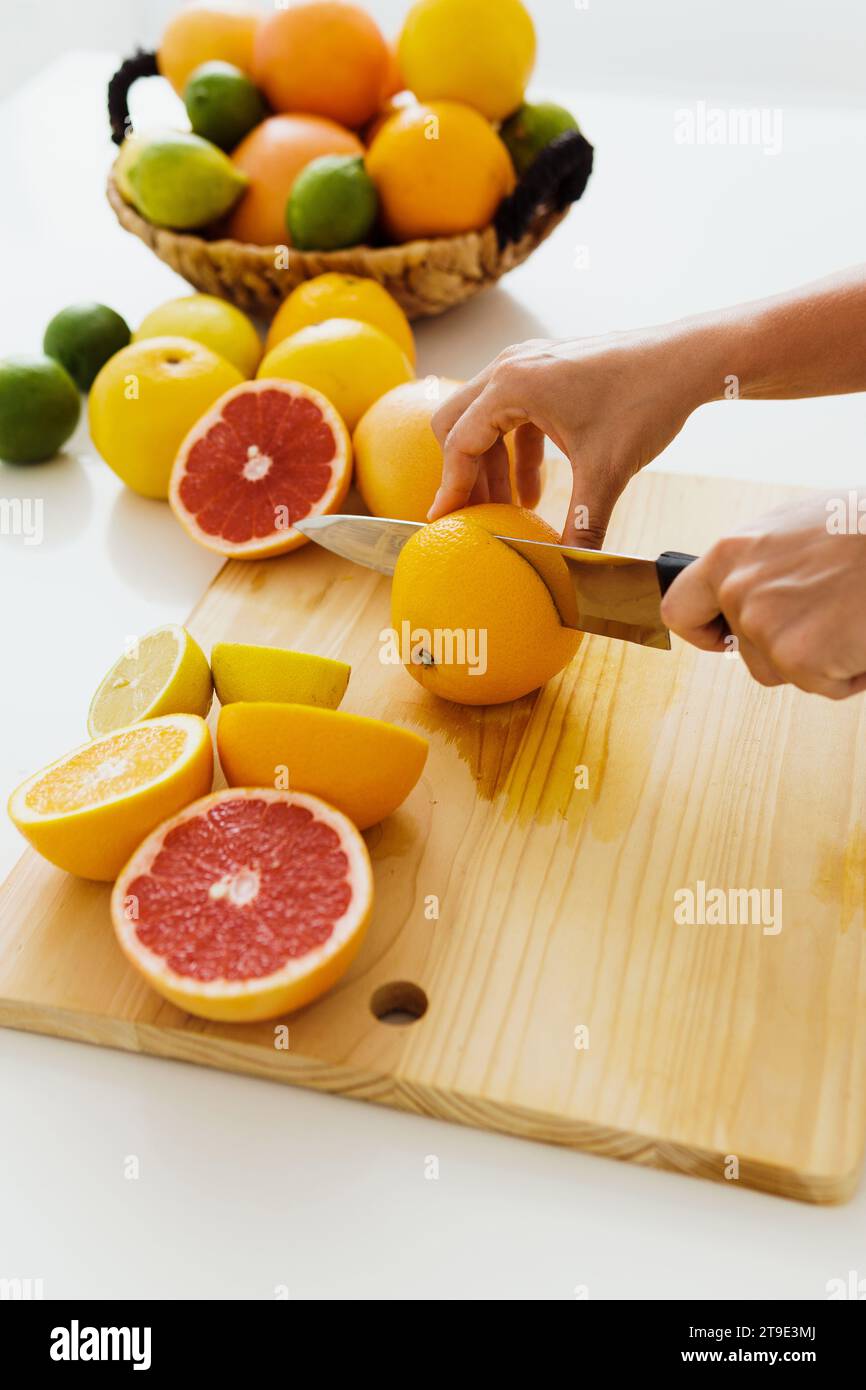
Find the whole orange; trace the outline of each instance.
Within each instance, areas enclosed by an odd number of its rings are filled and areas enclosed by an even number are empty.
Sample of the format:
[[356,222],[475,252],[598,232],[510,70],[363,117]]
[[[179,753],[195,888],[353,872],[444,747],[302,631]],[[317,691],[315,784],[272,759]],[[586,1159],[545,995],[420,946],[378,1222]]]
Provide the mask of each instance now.
[[190,73],[202,63],[217,60],[231,63],[248,74],[252,70],[254,36],[261,20],[260,12],[236,0],[193,0],[172,17],[163,33],[158,52],[158,68],[181,97]]
[[364,127],[363,134],[364,143],[370,146],[387,121],[408,107],[417,105],[417,98],[409,90],[403,90],[386,99],[373,119]]
[[577,601],[565,562],[555,549],[528,557],[497,537],[556,543],[559,536],[535,513],[506,503],[488,503],[459,510],[417,530],[400,551],[392,583],[392,625],[398,636],[408,635],[406,671],[431,694],[467,705],[490,705],[518,699],[549,681],[572,660],[582,636],[571,624],[577,621]]
[[360,127],[374,115],[380,103],[388,77],[390,60],[387,44],[376,23],[362,8],[335,0],[298,0],[286,8],[279,8],[263,21],[257,32],[253,60],[253,76],[274,109],[283,112],[307,112],[329,117],[349,127]]
[[366,166],[379,194],[383,220],[389,235],[399,242],[424,237],[452,235],[481,229],[490,222],[501,200],[515,186],[515,174],[508,151],[491,126],[477,111],[460,103],[443,101],[409,106],[385,122],[369,149]]
[[[428,377],[397,386],[383,395],[366,411],[354,431],[355,483],[371,515],[424,523],[442,479],[443,463],[442,451],[432,428],[432,418],[439,405],[462,383],[446,378]],[[512,495],[517,500],[514,434],[505,435]],[[542,464],[540,480],[543,489],[546,466]]]
[[268,118],[247,135],[231,156],[233,163],[250,177],[250,185],[232,214],[229,225],[229,235],[241,241],[262,245],[284,245],[290,240],[285,221],[286,204],[297,176],[313,160],[324,155],[340,154],[363,155],[364,147],[355,135],[335,122],[319,116],[297,115],[279,115]]
[[400,385],[380,397],[366,412],[355,429],[353,443],[355,454],[355,481],[365,505],[374,515],[424,523],[442,478],[442,452],[431,426],[431,418],[438,406],[460,384],[450,379],[427,378]]

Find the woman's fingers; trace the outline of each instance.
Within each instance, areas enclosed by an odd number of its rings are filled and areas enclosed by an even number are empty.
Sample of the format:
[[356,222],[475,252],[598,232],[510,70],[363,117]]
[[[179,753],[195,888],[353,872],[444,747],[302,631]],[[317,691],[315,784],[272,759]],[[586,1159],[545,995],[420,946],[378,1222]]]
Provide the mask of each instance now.
[[483,469],[480,469],[477,476],[469,496],[465,505],[474,506],[483,504],[491,501],[488,481],[486,473]]
[[438,441],[444,449],[447,438],[462,415],[484,390],[491,378],[497,363],[492,361],[484,370],[469,381],[452,389],[435,411],[431,419],[431,425]]
[[691,564],[679,574],[663,599],[661,606],[661,618],[668,628],[690,644],[704,650],[715,651],[726,651],[724,631],[719,622],[720,610],[716,587],[705,556]]
[[740,636],[736,638],[736,650],[744,662],[752,677],[760,684],[766,687],[776,687],[785,683],[785,677],[775,668],[770,660],[760,652],[758,648],[745,637]]
[[602,546],[613,509],[625,483],[621,484],[608,473],[589,464],[574,462],[573,467],[573,487],[568,516],[562,534],[563,544],[590,549],[598,549]]
[[427,517],[431,521],[468,504],[485,458],[501,440],[501,436],[518,421],[508,422],[502,418],[501,405],[495,392],[488,386],[470,403],[445,437],[442,481]]
[[532,423],[523,423],[514,431],[514,471],[517,494],[517,500],[525,507],[535,509],[541,497],[541,470],[544,458],[545,437],[542,431]]
[[482,471],[487,477],[490,501],[510,503],[512,499],[509,456],[504,440],[500,438],[484,457],[482,464]]

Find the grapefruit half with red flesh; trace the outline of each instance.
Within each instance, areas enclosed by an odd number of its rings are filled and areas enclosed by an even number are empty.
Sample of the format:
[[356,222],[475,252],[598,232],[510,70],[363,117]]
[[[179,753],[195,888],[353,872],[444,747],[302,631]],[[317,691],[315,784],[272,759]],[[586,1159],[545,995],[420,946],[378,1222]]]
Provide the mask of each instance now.
[[169,488],[169,504],[188,533],[203,546],[231,558],[256,559],[291,551],[307,539],[292,527],[297,520],[339,509],[351,480],[352,452],[350,437],[338,412],[320,392],[294,381],[262,379],[243,383],[225,393],[199,420],[184,439],[174,463]]
[[157,992],[191,1014],[219,1021],[245,1022],[274,1018],[306,1005],[332,987],[347,969],[360,947],[370,916],[373,892],[372,872],[365,843],[352,823],[340,812],[313,796],[267,789],[232,789],[205,796],[159,827],[140,846],[118,878],[111,899],[112,922],[121,949]]

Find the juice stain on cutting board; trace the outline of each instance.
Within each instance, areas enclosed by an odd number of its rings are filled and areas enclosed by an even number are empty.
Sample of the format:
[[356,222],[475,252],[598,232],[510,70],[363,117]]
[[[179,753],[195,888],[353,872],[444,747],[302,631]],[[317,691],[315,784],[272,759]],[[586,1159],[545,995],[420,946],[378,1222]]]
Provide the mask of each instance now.
[[857,826],[844,846],[827,844],[821,849],[818,870],[812,886],[813,893],[821,902],[839,908],[841,932],[846,932],[858,917],[866,928],[866,827]]
[[470,769],[477,794],[486,801],[491,801],[502,792],[512,764],[532,719],[537,696],[531,695],[507,704],[481,707],[453,704],[426,693],[400,708],[400,718],[421,728],[429,734],[441,737]]
[[606,842],[617,839],[628,827],[658,744],[658,726],[677,699],[677,665],[671,657],[599,639],[585,642],[569,668],[540,691],[510,704],[484,707],[458,706],[424,695],[404,711],[406,718],[452,745],[471,771],[477,794],[485,800],[501,800],[504,819],[515,819],[521,827],[563,820],[574,834],[589,817],[594,836]]

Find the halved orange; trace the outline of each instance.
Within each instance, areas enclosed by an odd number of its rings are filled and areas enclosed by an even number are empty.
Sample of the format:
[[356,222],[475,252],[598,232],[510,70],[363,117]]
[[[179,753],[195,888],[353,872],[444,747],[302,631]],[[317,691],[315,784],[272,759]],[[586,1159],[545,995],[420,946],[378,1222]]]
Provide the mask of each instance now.
[[133,856],[116,882],[111,901],[112,922],[122,951],[156,991],[187,1012],[209,1019],[242,1022],[273,1018],[303,1006],[332,987],[345,972],[360,947],[369,920],[373,897],[372,871],[364,840],[345,816],[315,797],[273,790],[239,789],[212,793],[154,831]]
[[38,852],[60,868],[82,877],[112,881],[136,847],[158,824],[210,790],[213,772],[213,750],[209,731],[203,719],[195,715],[172,715],[146,720],[112,732],[78,748],[25,781],[10,797],[9,813],[16,826]]
[[294,381],[262,379],[243,383],[222,395],[188,433],[177,454],[170,481],[168,502],[190,536],[208,549],[236,559],[257,559],[289,551],[307,542],[293,523],[307,517],[337,510],[348,490],[351,478],[352,450],[349,434],[337,410],[319,391]]

